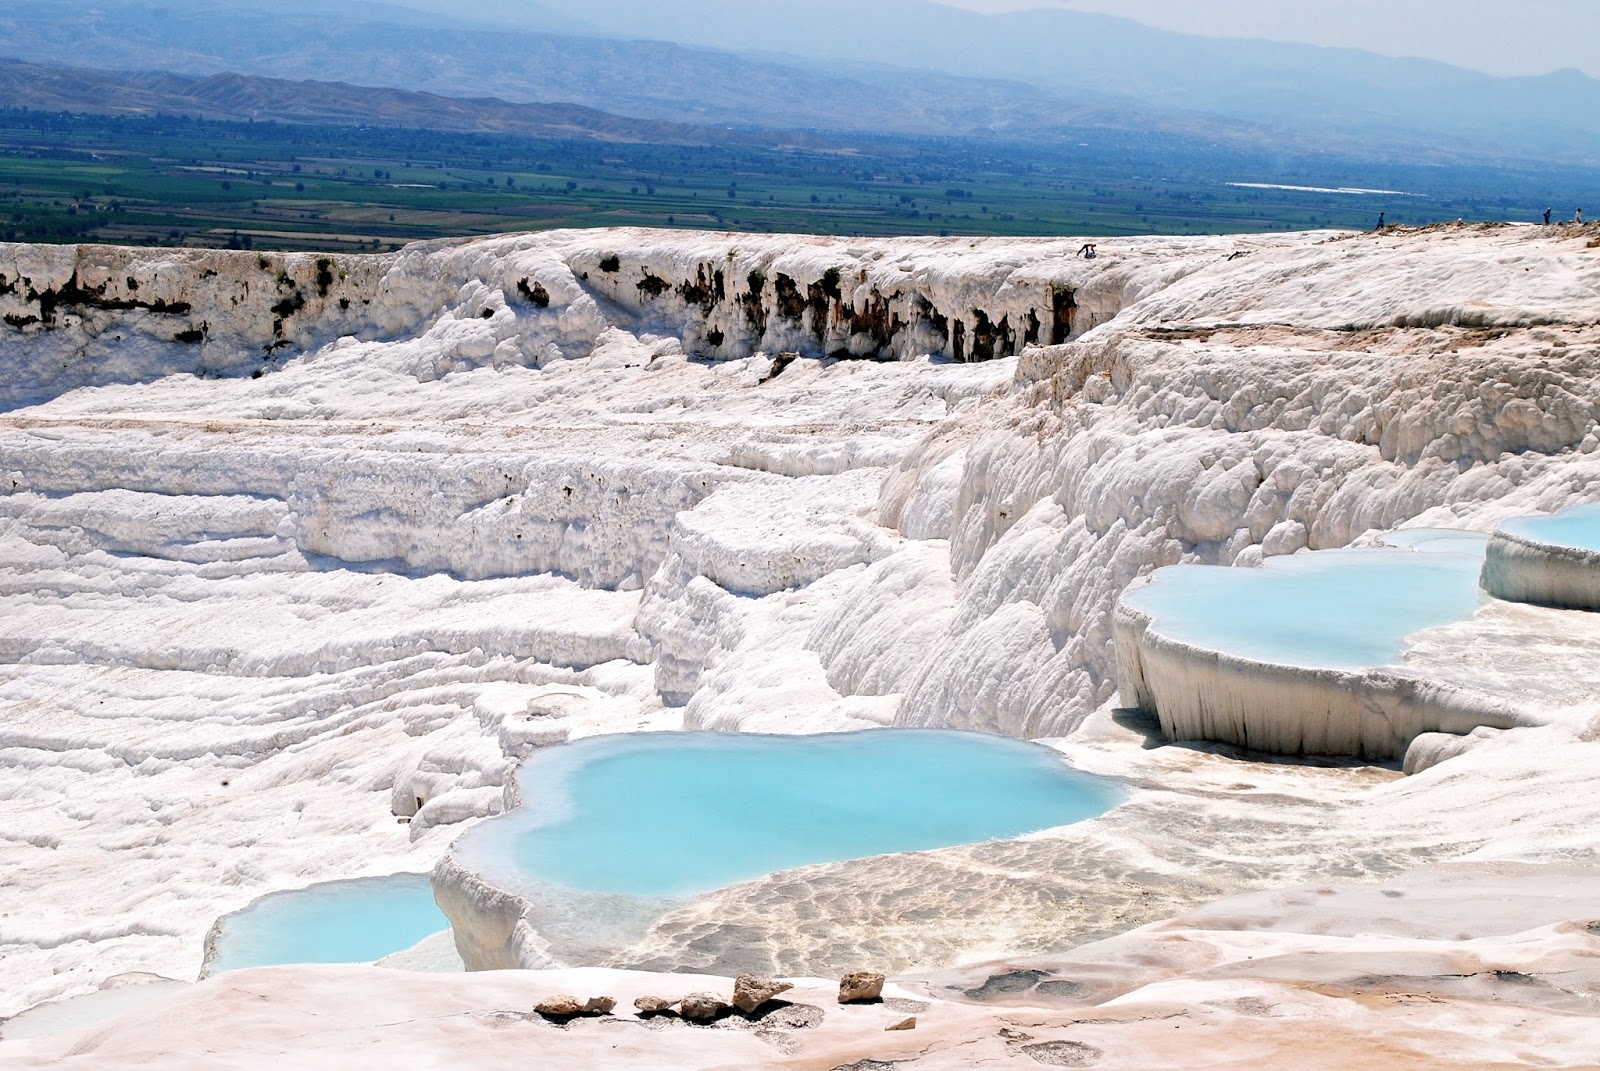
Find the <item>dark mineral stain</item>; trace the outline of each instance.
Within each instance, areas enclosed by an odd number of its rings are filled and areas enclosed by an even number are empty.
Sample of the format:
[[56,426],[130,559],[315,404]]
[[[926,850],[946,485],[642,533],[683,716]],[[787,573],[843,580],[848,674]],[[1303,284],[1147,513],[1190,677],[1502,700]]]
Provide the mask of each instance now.
[[963,995],[972,1000],[989,1000],[999,996],[1026,992],[1052,977],[1049,973],[1038,970],[1018,970],[990,976],[981,986],[964,990]]
[[1074,1068],[1088,1068],[1099,1062],[1104,1055],[1102,1051],[1090,1045],[1069,1041],[1048,1041],[1020,1046],[1020,1051],[1041,1065]]
[[1077,308],[1074,291],[1071,287],[1057,284],[1051,286],[1052,311],[1051,344],[1058,345],[1067,342],[1071,337],[1074,327]]
[[316,267],[315,283],[319,297],[326,297],[334,281],[333,262],[330,258],[320,257],[315,261]]
[[70,280],[59,289],[47,288],[41,291],[29,285],[25,300],[39,304],[37,321],[48,327],[56,325],[58,309],[87,308],[111,311],[144,310],[165,315],[185,315],[192,310],[188,303],[159,300],[147,302],[131,298],[114,298],[105,296],[109,284],[103,283],[93,287],[84,286],[75,272]]
[[807,300],[792,277],[779,272],[774,279],[774,292],[776,304],[776,310],[780,320],[795,323],[800,322],[807,307]]
[[550,303],[550,295],[542,283],[524,278],[517,283],[518,292],[529,302],[539,308],[548,308]]

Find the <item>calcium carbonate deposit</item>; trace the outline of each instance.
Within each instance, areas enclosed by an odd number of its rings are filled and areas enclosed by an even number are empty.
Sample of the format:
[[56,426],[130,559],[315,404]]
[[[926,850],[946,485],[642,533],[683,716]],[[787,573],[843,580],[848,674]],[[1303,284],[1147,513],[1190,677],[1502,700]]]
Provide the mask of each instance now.
[[[363,256],[0,246],[0,1018],[0,1067],[853,1067],[1592,1067],[1600,1045],[1600,617],[1515,593],[1593,586],[1589,572],[1536,577],[1538,550],[1508,552],[1510,587],[1474,593],[1441,616],[1385,621],[1385,664],[1334,654],[1238,684],[1227,661],[1162,647],[1118,599],[1130,585],[1169,565],[1248,567],[1304,551],[1386,546],[1424,558],[1437,529],[1489,536],[1503,521],[1600,501],[1600,229],[1448,226],[1415,232],[1106,240],[1084,261],[1077,240],[855,239],[622,231],[506,236]],[[540,919],[589,926],[584,903],[521,900],[451,849],[463,834],[520,802],[518,765],[554,744],[607,734],[703,730],[798,735],[888,727],[972,730],[1048,742],[1073,766],[1127,786],[1105,814],[1021,838],[816,863],[695,890],[612,944],[554,945]],[[428,873],[454,928],[379,964],[234,970],[197,984],[216,921],[273,894],[350,879]],[[666,852],[809,817],[749,786],[738,823],[656,802],[630,816]],[[711,1027],[633,1012],[704,992],[725,1003],[741,971],[795,982],[776,1012],[722,1013]],[[863,969],[891,974],[885,1004],[839,1005],[838,975]],[[446,974],[457,946],[496,949],[508,971]],[[868,770],[836,789],[891,811]],[[584,1019],[535,1015],[605,996]],[[1369,702],[1318,672],[1360,673]]]

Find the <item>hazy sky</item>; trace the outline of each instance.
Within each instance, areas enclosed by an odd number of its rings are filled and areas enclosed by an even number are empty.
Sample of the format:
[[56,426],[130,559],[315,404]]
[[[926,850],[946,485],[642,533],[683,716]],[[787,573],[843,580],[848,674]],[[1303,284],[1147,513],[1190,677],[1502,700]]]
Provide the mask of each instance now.
[[1600,0],[1054,0],[1050,5],[1036,0],[944,0],[964,7],[989,11],[1056,6],[1128,16],[1154,26],[1197,34],[1262,38],[1362,48],[1389,55],[1430,57],[1499,75],[1540,74],[1572,66],[1600,78]]

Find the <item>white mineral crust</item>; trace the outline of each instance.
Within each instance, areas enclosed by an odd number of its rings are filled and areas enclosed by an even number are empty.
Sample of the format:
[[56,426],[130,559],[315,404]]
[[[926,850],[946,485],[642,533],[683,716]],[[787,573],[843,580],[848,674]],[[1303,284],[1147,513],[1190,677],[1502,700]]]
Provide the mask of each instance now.
[[[266,893],[337,878],[432,869],[464,825],[502,809],[514,764],[532,748],[593,733],[704,728],[797,733],[885,725],[967,728],[1054,739],[1080,767],[1132,778],[1130,800],[1100,819],[1018,842],[812,868],[715,893],[659,921],[616,963],[789,978],[863,966],[895,972],[1052,953],[1252,889],[1390,879],[1434,863],[1590,867],[1597,847],[1600,629],[1583,613],[1503,607],[1415,639],[1410,671],[1535,710],[1539,724],[1450,741],[1424,734],[1412,778],[1390,768],[1268,763],[1214,746],[1175,747],[1116,705],[1114,600],[1136,578],[1177,562],[1254,565],[1268,556],[1349,545],[1401,526],[1492,530],[1501,519],[1592,500],[1600,480],[1600,259],[1592,232],[1454,227],[1390,234],[1111,240],[1084,262],[1074,240],[854,239],[605,231],[434,243],[375,258],[0,245],[0,873],[0,1017],[138,974],[192,981],[212,922]],[[1206,1037],[1238,1059],[1337,1067],[1340,1041],[1380,1037],[1391,1066],[1543,1059],[1562,1068],[1595,1051],[1593,983],[1539,999],[1494,988],[1495,970],[1554,978],[1597,949],[1577,910],[1509,934],[1361,938],[1385,900],[1351,898],[1339,937],[1207,931],[1192,960],[1092,1014],[1002,1035],[990,1009],[937,1003],[908,1034],[884,1034],[888,1013],[828,1021],[837,1063],[921,1054],[916,1068],[1061,1062],[1099,1049],[1103,1067],[1191,1066]],[[487,1066],[526,1052],[523,1020],[481,1047],[458,1032],[558,992],[679,995],[727,988],[637,976],[459,978],[354,967],[247,973],[169,995],[83,1041],[83,1066],[202,1066],[175,1024],[200,1024],[245,1067],[332,1045],[372,1044],[370,1062],[470,1051]],[[702,1044],[643,1031],[616,1057],[585,1025],[537,1036],[584,1066],[705,1066]],[[715,1032],[725,1066],[781,1066],[788,1056],[755,1034]],[[0,1041],[0,1065],[47,1066],[77,1041]],[[541,945],[511,914],[492,941],[530,963]],[[1392,954],[1403,982],[1379,994],[1363,982]],[[1495,996],[1435,983],[1465,971]],[[1331,982],[1322,955],[1353,966]]]
[[1600,611],[1600,552],[1577,547],[1544,542],[1523,534],[1497,530],[1489,543],[1482,578],[1482,588],[1497,597],[1512,601],[1589,611]]

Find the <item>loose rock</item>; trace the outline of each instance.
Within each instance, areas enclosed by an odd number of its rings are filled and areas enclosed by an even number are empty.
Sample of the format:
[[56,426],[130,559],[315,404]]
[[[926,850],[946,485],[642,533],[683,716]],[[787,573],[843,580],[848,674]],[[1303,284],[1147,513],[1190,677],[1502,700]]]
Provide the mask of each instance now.
[[696,1022],[710,1022],[730,1006],[727,1003],[710,994],[698,993],[684,997],[679,1003],[679,1013],[684,1019]]
[[635,998],[633,1005],[636,1010],[643,1015],[657,1015],[669,1012],[679,1001],[648,995]]
[[616,1000],[608,996],[597,996],[589,999],[584,1006],[584,1014],[602,1016],[611,1014],[616,1006]]
[[918,1021],[915,1016],[900,1019],[891,1023],[885,1027],[885,1032],[904,1031],[908,1031],[916,1028]]
[[793,989],[793,985],[742,973],[736,979],[733,992],[732,1005],[746,1014],[751,1014],[779,994]]
[[841,978],[838,1000],[842,1004],[869,1002],[881,999],[881,995],[886,979],[884,973],[861,971],[848,973]]
[[545,999],[537,1003],[534,1008],[535,1012],[543,1016],[556,1018],[577,1016],[584,1012],[586,1005],[575,996],[567,994],[560,994]]

